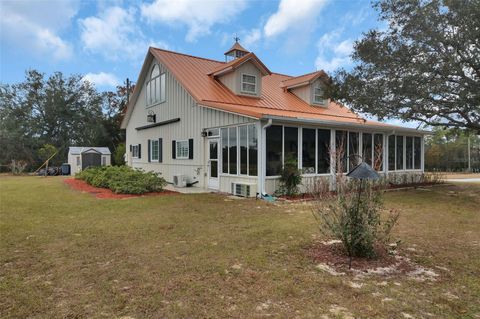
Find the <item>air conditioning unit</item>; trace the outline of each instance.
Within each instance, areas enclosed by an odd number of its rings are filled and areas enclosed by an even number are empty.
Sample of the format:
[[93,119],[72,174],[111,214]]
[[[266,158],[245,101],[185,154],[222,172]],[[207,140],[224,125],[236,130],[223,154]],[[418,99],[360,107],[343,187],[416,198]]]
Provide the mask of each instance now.
[[233,182],[232,182],[231,186],[231,190],[232,194],[236,196],[247,197],[255,197],[256,195],[256,184],[249,183]]
[[175,187],[187,187],[187,183],[189,183],[189,178],[185,175],[174,175],[173,178],[173,183]]

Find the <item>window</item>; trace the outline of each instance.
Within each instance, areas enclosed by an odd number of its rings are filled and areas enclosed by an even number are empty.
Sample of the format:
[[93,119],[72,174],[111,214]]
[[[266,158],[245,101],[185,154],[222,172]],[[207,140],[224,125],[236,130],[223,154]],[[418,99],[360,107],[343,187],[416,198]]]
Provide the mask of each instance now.
[[360,162],[359,149],[359,133],[355,132],[349,132],[349,147],[347,160],[349,164],[349,170],[351,170],[356,167],[359,163]]
[[373,156],[374,154],[373,168],[378,171],[382,171],[383,169],[383,134],[374,134],[374,141]]
[[395,135],[390,135],[388,138],[388,170],[393,171],[395,170],[396,166],[396,161],[395,157],[396,149],[396,139]]
[[76,159],[76,165],[79,166],[81,165],[80,160],[80,156],[77,156]]
[[159,140],[151,140],[150,143],[151,143],[150,148],[150,160],[153,161],[159,161]]
[[404,168],[404,160],[403,155],[404,145],[403,140],[404,142],[403,136],[396,136],[396,170],[403,170]]
[[139,145],[132,145],[132,157],[135,158],[139,158]]
[[330,130],[323,129],[319,129],[318,132],[318,152],[317,150],[318,156],[318,169],[317,173],[321,174],[324,173],[330,173],[330,144],[331,134]]
[[294,127],[284,127],[284,162],[285,162],[290,160],[296,162],[294,163],[298,163],[298,128]]
[[302,129],[302,163],[303,173],[308,174],[315,174],[316,150],[316,129]]
[[373,167],[372,162],[373,156],[372,158],[373,149],[373,145],[372,141],[373,137],[372,134],[368,133],[363,133],[362,139],[363,145],[362,149],[363,161],[369,165]]
[[258,145],[257,130],[255,125],[249,125],[248,128],[248,167],[249,175],[252,176],[257,176],[257,172],[258,170],[257,166],[258,156]]
[[102,164],[100,165],[105,166],[106,166],[106,156],[102,156]]
[[229,130],[229,174],[237,174],[237,127],[230,127]]
[[240,126],[239,129],[239,136],[240,158],[240,174],[245,175],[247,175],[248,171],[248,130],[247,126]]
[[228,152],[228,128],[223,128],[222,127],[221,132],[222,158],[222,173],[228,174],[228,165],[229,161]]
[[413,169],[413,137],[409,136],[408,135],[405,139],[406,155],[406,169]]
[[185,140],[181,141],[176,141],[176,159],[189,159],[189,142],[188,140]]
[[282,126],[273,125],[266,129],[266,176],[274,176],[279,175],[280,171],[282,167]]
[[421,141],[421,137],[414,137],[414,169],[421,169],[421,148],[422,150]]
[[347,148],[348,136],[346,131],[343,131],[337,130],[335,135],[336,151],[335,158],[336,164],[336,168],[337,172],[343,173],[347,171],[347,156],[348,158]]
[[165,101],[165,73],[160,74],[159,65],[155,64],[150,74],[150,78],[146,84],[146,105],[148,106]]
[[246,74],[242,74],[241,88],[241,92],[250,93],[256,94],[256,76]]
[[313,96],[314,98],[313,100],[315,104],[319,104],[324,105],[326,102],[324,95],[324,91],[321,85],[317,85],[319,86],[314,87],[314,92]]

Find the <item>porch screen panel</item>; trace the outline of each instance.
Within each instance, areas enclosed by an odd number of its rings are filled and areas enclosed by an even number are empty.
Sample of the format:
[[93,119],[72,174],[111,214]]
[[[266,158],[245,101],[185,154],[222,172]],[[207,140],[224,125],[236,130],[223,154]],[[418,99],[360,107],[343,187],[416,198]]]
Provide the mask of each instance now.
[[403,136],[396,136],[396,170],[403,170],[404,165],[403,156],[404,145],[403,140]]
[[405,141],[406,153],[406,169],[413,169],[413,137],[409,136],[407,136]]
[[358,165],[360,160],[359,155],[359,133],[355,132],[349,132],[349,145],[348,156],[349,170],[353,169],[354,167]]
[[315,172],[316,152],[315,148],[316,140],[316,129],[302,129],[302,163],[303,173],[308,174],[314,174]]
[[298,128],[294,127],[284,127],[284,162],[289,161],[287,160],[292,160],[298,163]]
[[372,166],[372,149],[373,151],[372,142],[372,134],[368,133],[364,133],[362,137],[363,138],[363,142],[362,153],[363,161]]
[[374,157],[373,164],[373,168],[378,171],[382,171],[383,169],[383,134],[374,134],[374,142],[373,153]]
[[330,150],[331,134],[331,130],[322,129],[318,129],[318,149],[317,153],[318,157],[318,169],[317,173],[320,174],[326,173],[330,173]]
[[247,175],[248,171],[248,158],[247,160],[248,152],[248,146],[247,141],[248,143],[247,132],[247,126],[240,126],[239,128],[240,156],[240,174],[245,175]]
[[251,176],[257,176],[258,166],[257,167],[258,157],[258,145],[257,130],[255,125],[249,125],[248,128],[248,169],[249,173],[247,173]]
[[335,142],[336,148],[335,157],[336,171],[342,173],[347,171],[347,145],[348,139],[347,132],[345,131],[337,130],[335,136]]
[[395,135],[390,135],[388,138],[388,170],[393,171],[395,170],[395,161],[396,161],[395,157],[396,143],[396,139]]
[[414,169],[421,169],[421,138],[419,137],[414,137]]
[[222,128],[221,131],[221,135],[222,155],[222,173],[228,174],[229,170],[228,163],[229,163],[228,156],[229,151],[228,142],[228,129],[226,128]]
[[229,174],[237,174],[237,129],[236,127],[233,127],[229,128]]
[[282,165],[282,126],[273,125],[266,129],[266,176],[274,176],[279,175]]

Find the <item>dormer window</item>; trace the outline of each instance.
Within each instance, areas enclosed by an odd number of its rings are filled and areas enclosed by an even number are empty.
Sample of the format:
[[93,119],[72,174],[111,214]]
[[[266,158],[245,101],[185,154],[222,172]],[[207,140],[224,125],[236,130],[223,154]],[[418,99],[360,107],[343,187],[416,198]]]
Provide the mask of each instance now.
[[326,100],[324,96],[325,95],[324,90],[321,86],[322,85],[318,85],[314,87],[313,98],[314,105],[315,104],[325,105],[326,104]]
[[146,107],[151,106],[158,103],[165,102],[166,98],[165,97],[165,73],[160,74],[159,65],[155,64],[150,74],[150,77],[146,84]]
[[256,76],[247,74],[242,74],[241,89],[242,93],[256,94]]

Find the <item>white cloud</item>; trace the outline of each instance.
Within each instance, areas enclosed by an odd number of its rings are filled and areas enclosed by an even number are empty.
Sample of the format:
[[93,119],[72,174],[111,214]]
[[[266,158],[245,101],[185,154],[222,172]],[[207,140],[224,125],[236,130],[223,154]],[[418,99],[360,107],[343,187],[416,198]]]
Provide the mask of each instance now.
[[87,73],[83,78],[83,80],[87,81],[93,84],[98,87],[115,87],[120,84],[119,80],[115,75],[111,73],[100,72],[98,73]]
[[303,30],[304,33],[307,30],[312,30],[311,25],[315,23],[315,19],[321,11],[328,0],[304,0],[300,1],[296,0],[281,0],[277,12],[270,16],[264,27],[264,33],[266,37],[273,37],[291,29],[298,30]]
[[338,29],[324,34],[319,40],[317,44],[318,52],[319,52],[315,62],[316,69],[322,69],[328,72],[331,72],[340,67],[349,67],[352,63],[350,56],[353,50],[353,41],[350,39],[341,40],[343,29]]
[[132,60],[136,62],[144,56],[148,46],[155,46],[167,49],[169,47],[167,43],[161,40],[155,41],[147,39],[137,24],[135,17],[137,13],[133,7],[127,9],[116,6],[104,9],[98,16],[92,16],[79,20],[81,31],[81,40],[86,50],[95,53],[103,55],[106,59],[113,60]]
[[72,45],[60,37],[59,33],[67,28],[70,24],[72,19],[78,11],[78,1],[69,1],[49,0],[47,1],[35,1],[31,2],[23,1],[3,1],[0,6],[2,11],[2,15],[0,21],[1,37],[17,46],[25,48],[32,52],[43,56],[51,54],[56,59],[67,59],[71,57],[73,53]]
[[254,47],[260,40],[262,36],[261,30],[257,28],[250,30],[245,36],[243,41],[241,41],[245,46],[247,50],[250,50],[250,47]]
[[171,25],[176,25],[180,24],[188,26],[188,31],[186,37],[186,41],[194,41],[200,36],[210,33],[210,28],[216,24],[225,23],[229,21],[235,16],[245,9],[247,0],[211,1],[186,0],[156,0],[149,4],[145,4],[141,5],[141,15],[150,22],[156,22],[165,23]]

